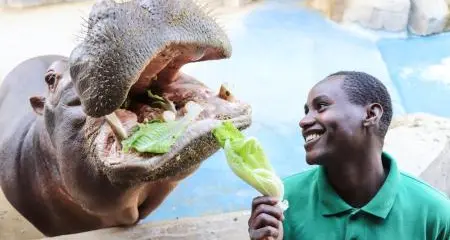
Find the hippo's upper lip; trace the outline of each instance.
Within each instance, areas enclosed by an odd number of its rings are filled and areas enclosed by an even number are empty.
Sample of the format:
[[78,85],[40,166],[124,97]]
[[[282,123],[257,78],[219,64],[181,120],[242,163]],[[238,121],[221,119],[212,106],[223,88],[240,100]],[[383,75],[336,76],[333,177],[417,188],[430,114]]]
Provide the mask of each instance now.
[[71,99],[67,102],[67,104],[66,105],[70,107],[76,106],[80,106],[81,104],[80,98],[79,97],[75,97]]
[[[174,0],[160,1],[141,0],[121,4],[110,1],[102,1],[93,7],[89,20],[86,37],[83,42],[74,49],[70,57],[70,73],[80,97],[83,108],[87,115],[94,117],[101,117],[110,114],[123,104],[129,94],[143,93],[154,79],[161,81],[172,81],[177,78],[178,70],[186,63],[227,58],[231,56],[231,44],[225,33],[213,19],[202,11],[202,9],[191,2]],[[178,7],[169,10],[173,5]],[[153,14],[160,11],[162,14]]]

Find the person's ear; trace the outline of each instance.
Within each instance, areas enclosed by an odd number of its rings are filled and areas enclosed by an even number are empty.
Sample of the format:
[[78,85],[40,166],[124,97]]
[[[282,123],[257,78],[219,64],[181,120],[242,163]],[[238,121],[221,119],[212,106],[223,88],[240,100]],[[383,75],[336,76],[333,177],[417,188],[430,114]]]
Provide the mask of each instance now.
[[45,97],[39,96],[34,96],[30,98],[30,103],[35,113],[41,116],[43,115],[44,108],[45,102]]
[[364,120],[363,125],[367,127],[370,126],[378,125],[381,119],[383,113],[383,109],[381,105],[377,103],[373,103],[366,106],[366,116]]

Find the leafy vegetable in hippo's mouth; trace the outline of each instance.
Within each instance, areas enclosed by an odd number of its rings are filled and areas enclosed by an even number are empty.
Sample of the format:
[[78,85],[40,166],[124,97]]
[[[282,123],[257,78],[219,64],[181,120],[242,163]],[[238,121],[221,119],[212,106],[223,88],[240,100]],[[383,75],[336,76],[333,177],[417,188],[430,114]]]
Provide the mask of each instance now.
[[151,90],[147,90],[147,94],[150,99],[154,101],[153,102],[151,105],[152,106],[161,108],[168,111],[176,112],[176,109],[173,103],[169,100],[163,97],[156,95],[151,92]]
[[[230,121],[225,121],[218,127],[213,130],[213,134],[219,144],[224,150],[228,165],[235,174],[244,181],[265,196],[275,197],[282,201],[284,195],[284,185],[280,178],[278,177],[266,156],[262,147],[256,138],[252,137],[246,138]],[[285,211],[288,207],[288,202],[285,200],[277,204]]]
[[186,130],[189,124],[193,122],[203,110],[201,106],[193,102],[187,102],[186,107],[187,113],[181,119],[172,121],[165,122],[158,120],[154,120],[147,123],[139,124],[136,131],[128,138],[122,141],[123,151],[128,153],[132,148],[139,152],[156,153],[160,154],[167,153],[176,141]]

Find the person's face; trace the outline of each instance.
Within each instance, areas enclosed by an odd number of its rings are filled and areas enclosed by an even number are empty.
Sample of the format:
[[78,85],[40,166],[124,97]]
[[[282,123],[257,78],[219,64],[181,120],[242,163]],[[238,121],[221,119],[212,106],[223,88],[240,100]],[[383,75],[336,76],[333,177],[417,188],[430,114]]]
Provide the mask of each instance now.
[[305,117],[300,121],[300,125],[305,142],[306,160],[308,164],[326,165],[333,164],[326,161],[329,159],[336,159],[336,157],[348,156],[352,154],[352,150],[363,144],[364,131],[364,127],[363,123],[367,115],[364,106],[359,106],[350,102],[345,92],[341,87],[343,80],[341,76],[337,76],[328,79],[317,84],[310,90],[305,108]]

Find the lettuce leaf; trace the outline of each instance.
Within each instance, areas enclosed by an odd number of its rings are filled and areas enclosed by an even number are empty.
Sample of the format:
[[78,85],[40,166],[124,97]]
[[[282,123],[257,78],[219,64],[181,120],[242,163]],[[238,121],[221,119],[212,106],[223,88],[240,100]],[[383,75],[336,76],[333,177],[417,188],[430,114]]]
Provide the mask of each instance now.
[[169,152],[172,146],[177,140],[186,130],[189,124],[191,124],[196,119],[203,109],[200,105],[190,102],[186,104],[187,113],[181,119],[168,122],[164,122],[156,120],[143,124],[138,124],[137,129],[131,136],[122,141],[123,152],[129,152],[131,148],[139,152],[156,153],[160,154]]
[[233,142],[237,142],[237,140],[244,140],[245,136],[230,122],[228,121],[224,121],[226,122],[222,122],[221,126],[218,127],[213,130],[213,134],[221,147],[223,148],[226,140],[232,140]]
[[[225,121],[212,131],[215,138],[224,151],[228,165],[236,175],[263,195],[275,197],[282,200],[284,196],[284,185],[280,178],[278,177],[269,161],[261,145],[257,139],[253,137],[246,138],[230,121]],[[285,209],[288,206],[281,206]]]
[[176,112],[176,109],[174,103],[166,98],[162,97],[152,93],[151,90],[147,90],[147,94],[149,98],[153,101],[151,104],[152,107],[157,107],[165,110],[168,111]]

